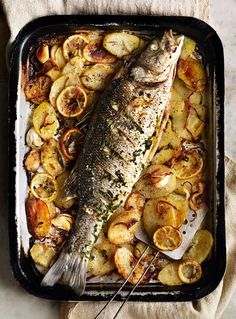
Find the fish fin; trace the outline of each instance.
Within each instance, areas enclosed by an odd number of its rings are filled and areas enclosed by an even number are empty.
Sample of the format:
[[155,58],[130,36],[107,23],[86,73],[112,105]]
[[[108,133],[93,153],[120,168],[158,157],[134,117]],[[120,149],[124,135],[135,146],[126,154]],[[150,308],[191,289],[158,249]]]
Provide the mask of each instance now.
[[43,279],[41,283],[42,286],[54,286],[60,279],[63,284],[71,287],[77,295],[80,295],[84,292],[86,284],[86,275],[88,259],[84,257],[80,257],[77,253],[70,253],[62,252],[58,259],[54,264],[49,270]]

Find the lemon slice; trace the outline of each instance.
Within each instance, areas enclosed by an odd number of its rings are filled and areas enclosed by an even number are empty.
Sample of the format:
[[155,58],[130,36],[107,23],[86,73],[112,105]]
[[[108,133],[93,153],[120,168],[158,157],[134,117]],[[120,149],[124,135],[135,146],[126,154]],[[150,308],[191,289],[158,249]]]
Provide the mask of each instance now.
[[72,160],[76,159],[79,149],[79,147],[83,141],[84,137],[84,134],[77,128],[71,128],[73,129],[69,129],[61,136],[61,140],[60,144],[61,148],[63,154],[67,159]]
[[75,85],[76,86],[70,86],[66,88],[61,92],[57,98],[56,103],[59,113],[65,117],[75,117],[79,115],[84,111],[87,104],[87,95],[84,90],[80,87]]
[[181,245],[182,239],[182,235],[179,230],[171,226],[164,226],[157,229],[153,236],[153,241],[156,247],[162,250],[173,250],[177,248]]
[[178,275],[182,282],[189,284],[191,284],[198,281],[201,277],[202,276],[202,272],[201,265],[195,260],[186,260],[182,262],[181,262],[178,267]]
[[56,198],[57,194],[57,184],[55,179],[51,176],[45,173],[38,173],[33,176],[33,177],[30,184],[30,189],[33,195],[38,198],[44,201],[45,202],[51,202]]
[[82,34],[76,34],[67,38],[64,42],[62,47],[63,53],[65,59],[68,60],[73,57],[78,56],[82,56],[82,50],[89,41],[88,37],[86,35]]
[[178,158],[176,162],[172,167],[174,170],[177,178],[182,179],[187,179],[192,178],[200,173],[203,167],[203,159],[199,153],[200,152],[194,151],[190,151],[183,154],[185,155],[178,160]]

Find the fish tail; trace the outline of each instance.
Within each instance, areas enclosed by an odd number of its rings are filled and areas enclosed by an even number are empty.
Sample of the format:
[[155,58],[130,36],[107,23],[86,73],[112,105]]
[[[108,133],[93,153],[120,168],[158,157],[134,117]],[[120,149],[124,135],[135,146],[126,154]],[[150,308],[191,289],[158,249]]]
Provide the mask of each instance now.
[[54,286],[57,282],[61,280],[64,285],[70,286],[74,290],[77,295],[83,294],[86,284],[86,274],[88,259],[85,257],[81,257],[78,252],[74,252],[70,253],[63,251],[60,255],[58,259],[54,264],[49,270],[43,279],[41,283],[42,286]]

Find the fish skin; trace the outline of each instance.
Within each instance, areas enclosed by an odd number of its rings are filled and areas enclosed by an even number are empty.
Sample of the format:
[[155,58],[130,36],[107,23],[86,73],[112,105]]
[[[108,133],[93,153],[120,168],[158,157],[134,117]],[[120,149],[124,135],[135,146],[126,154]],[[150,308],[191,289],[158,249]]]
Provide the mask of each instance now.
[[[149,154],[151,150],[151,142],[156,133],[161,134],[164,128],[161,120],[168,118],[167,113],[176,66],[183,42],[183,36],[173,37],[171,30],[165,33],[161,39],[154,39],[147,47],[136,61],[129,67],[128,71],[120,77],[113,80],[109,87],[104,92],[93,113],[83,148],[71,175],[68,179],[67,186],[72,188],[76,186],[78,198],[78,213],[73,230],[59,258],[43,279],[42,285],[51,286],[61,279],[63,283],[72,287],[79,296],[84,290],[86,282],[86,269],[91,250],[104,222],[108,220],[115,208],[123,204],[142,171],[147,164]],[[157,141],[161,140],[158,135]]]

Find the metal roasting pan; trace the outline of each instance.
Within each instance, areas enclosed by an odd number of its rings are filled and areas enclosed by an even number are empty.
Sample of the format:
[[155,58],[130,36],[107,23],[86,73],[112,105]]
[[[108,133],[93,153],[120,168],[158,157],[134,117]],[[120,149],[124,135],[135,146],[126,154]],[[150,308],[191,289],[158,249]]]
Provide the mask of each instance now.
[[[136,301],[188,301],[201,298],[214,290],[219,283],[224,273],[226,264],[224,185],[224,61],[222,44],[216,32],[206,23],[197,19],[189,17],[157,16],[86,16],[65,15],[43,17],[29,23],[20,31],[13,44],[10,61],[9,106],[9,182],[8,192],[9,214],[10,259],[14,275],[22,287],[32,294],[46,299],[71,301],[86,300],[100,301],[109,299],[121,284],[115,281],[108,283],[102,281],[95,283],[88,282],[85,293],[79,297],[69,288],[59,285],[49,288],[40,286],[42,275],[36,270],[27,254],[29,242],[29,235],[27,230],[25,208],[25,200],[27,192],[27,179],[22,163],[23,157],[26,149],[25,142],[25,134],[28,123],[29,108],[24,96],[21,86],[22,65],[26,63],[30,49],[44,39],[61,35],[68,35],[80,30],[98,29],[107,30],[128,30],[145,32],[160,35],[166,30],[171,28],[175,31],[190,37],[196,41],[209,73],[209,82],[208,89],[209,93],[207,133],[207,171],[208,205],[209,209],[207,222],[214,236],[214,246],[210,257],[203,265],[203,275],[200,281],[192,285],[187,285],[172,287],[166,287],[159,283],[149,283],[138,287],[129,300]],[[127,285],[124,290],[125,294],[131,289],[132,285]],[[116,300],[121,300],[125,296],[121,293],[117,296]]]

